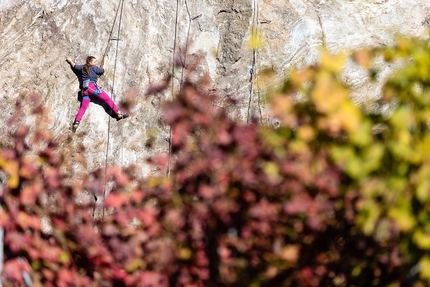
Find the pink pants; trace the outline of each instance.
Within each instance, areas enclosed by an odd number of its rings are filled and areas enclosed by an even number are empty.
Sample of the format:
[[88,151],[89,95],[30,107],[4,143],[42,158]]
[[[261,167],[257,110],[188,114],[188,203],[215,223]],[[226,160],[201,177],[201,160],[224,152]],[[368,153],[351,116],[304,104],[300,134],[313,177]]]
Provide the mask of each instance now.
[[101,89],[99,95],[94,95],[95,92],[97,88],[95,84],[91,81],[88,88],[83,92],[83,96],[80,108],[78,112],[75,121],[80,122],[90,102],[90,97],[96,97],[103,101],[104,102],[116,113],[118,113],[119,109],[118,108],[112,100],[107,93],[102,90]]

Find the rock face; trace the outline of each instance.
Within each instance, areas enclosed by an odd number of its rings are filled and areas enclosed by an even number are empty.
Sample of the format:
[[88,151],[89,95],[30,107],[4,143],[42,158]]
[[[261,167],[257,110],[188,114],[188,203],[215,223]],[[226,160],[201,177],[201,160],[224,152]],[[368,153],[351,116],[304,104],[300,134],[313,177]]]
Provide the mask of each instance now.
[[[142,167],[142,176],[154,173],[144,162],[147,157],[156,153],[168,153],[169,128],[162,124],[160,106],[163,101],[172,97],[179,87],[184,71],[172,64],[177,54],[186,67],[198,60],[197,75],[208,74],[210,79],[209,89],[224,96],[231,95],[238,99],[237,106],[223,106],[238,120],[247,121],[252,115],[263,119],[267,116],[264,107],[264,93],[257,83],[258,72],[264,69],[272,69],[280,80],[290,68],[299,68],[315,63],[324,44],[333,54],[342,50],[350,52],[361,47],[387,46],[393,44],[397,34],[425,38],[429,38],[428,29],[430,21],[430,2],[426,0],[206,0],[199,1],[135,0],[114,1],[76,0],[37,0],[31,1],[1,0],[0,5],[0,64],[1,110],[4,119],[8,117],[16,99],[26,100],[25,94],[35,92],[41,96],[53,120],[49,127],[61,143],[60,148],[73,159],[81,143],[86,147],[85,156],[88,161],[88,169],[103,167],[105,163],[121,165],[137,164]],[[117,104],[123,100],[131,88],[137,91],[137,99],[130,118],[119,122],[112,120],[100,105],[91,103],[77,132],[73,134],[68,130],[79,108],[78,93],[78,81],[64,60],[68,56],[78,63],[84,63],[86,55],[95,55],[100,61],[106,51],[105,75],[98,82]],[[344,75],[344,80],[353,87],[358,101],[378,96],[378,88],[370,85],[365,73],[352,63],[348,63]],[[174,75],[170,91],[156,96],[145,96],[146,88],[163,80],[169,73]],[[253,28],[257,29],[265,45],[254,51],[248,48],[248,44]],[[150,148],[145,146],[146,140],[155,133],[155,144]],[[388,74],[393,68],[381,67],[382,72]],[[5,120],[0,125],[0,132],[4,132],[6,125]]]

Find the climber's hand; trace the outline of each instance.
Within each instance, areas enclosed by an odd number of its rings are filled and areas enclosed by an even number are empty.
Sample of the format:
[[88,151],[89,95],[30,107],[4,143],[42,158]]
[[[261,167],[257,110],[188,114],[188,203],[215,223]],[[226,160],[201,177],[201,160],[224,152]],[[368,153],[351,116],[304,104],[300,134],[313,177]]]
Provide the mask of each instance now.
[[66,58],[66,62],[73,68],[75,65],[75,64],[70,58]]

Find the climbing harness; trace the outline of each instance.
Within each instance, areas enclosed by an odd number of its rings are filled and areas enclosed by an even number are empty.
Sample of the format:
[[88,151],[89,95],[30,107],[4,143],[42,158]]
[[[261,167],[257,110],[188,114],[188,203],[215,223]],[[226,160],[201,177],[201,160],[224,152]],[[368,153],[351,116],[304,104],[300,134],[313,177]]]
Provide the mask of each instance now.
[[90,81],[88,78],[87,80],[83,81],[82,87],[83,89],[87,89],[89,87]]

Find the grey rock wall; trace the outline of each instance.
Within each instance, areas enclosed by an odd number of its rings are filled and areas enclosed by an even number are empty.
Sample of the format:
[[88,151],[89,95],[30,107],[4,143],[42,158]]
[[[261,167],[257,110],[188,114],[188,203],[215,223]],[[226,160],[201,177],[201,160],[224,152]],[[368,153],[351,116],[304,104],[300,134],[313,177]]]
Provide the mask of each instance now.
[[[211,81],[209,89],[224,96],[235,96],[238,100],[236,107],[219,105],[240,121],[246,121],[253,115],[267,120],[268,113],[265,109],[264,88],[256,84],[259,70],[270,69],[277,75],[272,84],[284,77],[287,71],[294,67],[301,68],[314,63],[318,60],[320,48],[325,44],[333,54],[340,51],[351,52],[361,47],[387,46],[393,44],[397,34],[427,38],[430,15],[430,2],[426,0],[205,0],[198,1],[134,0],[115,1],[77,0],[52,0],[24,1],[0,0],[0,71],[1,111],[3,120],[0,124],[0,133],[5,131],[7,118],[16,99],[32,92],[38,93],[49,110],[52,121],[48,127],[60,142],[60,147],[71,160],[78,155],[80,143],[86,147],[85,156],[88,162],[88,169],[103,167],[105,163],[121,165],[139,164],[143,175],[157,173],[145,164],[145,158],[156,153],[168,153],[169,128],[162,124],[160,106],[163,101],[170,98],[178,90],[184,71],[172,66],[174,55],[182,54],[186,66],[199,59],[198,75],[209,74]],[[116,122],[98,104],[90,104],[77,132],[73,135],[69,129],[79,107],[77,79],[64,60],[67,56],[82,64],[88,54],[101,58],[106,50],[107,54],[105,66],[106,74],[98,81],[117,103],[125,98],[130,89],[137,90],[137,100],[129,119]],[[378,85],[370,84],[365,73],[352,63],[347,63],[343,79],[354,88],[357,102],[379,95]],[[160,82],[169,72],[174,74],[172,89],[158,96],[145,96],[145,91],[149,85]],[[252,52],[247,45],[253,27],[257,27],[265,45],[261,48]],[[144,145],[152,133],[156,135],[154,147],[149,148]],[[381,67],[383,76],[389,74],[393,67]],[[115,14],[121,11],[114,23]]]

